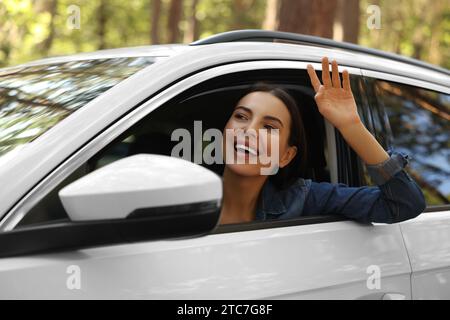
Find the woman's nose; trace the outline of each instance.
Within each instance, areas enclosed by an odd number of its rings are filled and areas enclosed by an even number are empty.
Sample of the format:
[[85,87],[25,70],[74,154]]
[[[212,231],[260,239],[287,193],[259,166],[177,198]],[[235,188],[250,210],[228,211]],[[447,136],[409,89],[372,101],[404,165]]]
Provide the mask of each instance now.
[[248,122],[245,127],[244,130],[247,134],[254,134],[252,135],[257,136],[259,127],[258,122],[254,120],[253,120],[249,122]]

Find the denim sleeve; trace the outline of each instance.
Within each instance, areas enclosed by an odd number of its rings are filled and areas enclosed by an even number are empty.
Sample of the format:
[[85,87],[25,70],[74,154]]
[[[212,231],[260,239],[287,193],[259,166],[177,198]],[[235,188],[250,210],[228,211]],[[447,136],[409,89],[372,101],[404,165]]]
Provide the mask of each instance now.
[[374,166],[368,171],[372,178],[379,185],[374,187],[349,187],[343,184],[319,183],[312,183],[305,202],[304,215],[316,215],[339,214],[364,223],[374,222],[379,223],[395,223],[414,218],[423,212],[426,206],[424,197],[421,190],[414,181],[404,170],[408,162],[408,158],[400,153],[390,152],[390,158],[384,163],[378,166]]
[[375,184],[382,185],[390,180],[396,173],[401,171],[409,162],[409,156],[402,153],[396,152],[389,150],[388,152],[390,156],[386,161],[380,164],[376,165],[366,165],[367,170],[369,175]]

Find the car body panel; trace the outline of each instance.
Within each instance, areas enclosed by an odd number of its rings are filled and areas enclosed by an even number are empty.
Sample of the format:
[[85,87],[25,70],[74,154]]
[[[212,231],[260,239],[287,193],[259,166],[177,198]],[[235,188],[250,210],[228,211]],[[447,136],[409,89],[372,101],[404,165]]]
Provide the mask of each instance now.
[[428,212],[411,221],[403,222],[401,226],[402,233],[404,237],[410,260],[413,273],[412,280],[412,294],[414,299],[450,299],[450,210],[445,211],[433,212]]
[[[410,266],[398,225],[362,225],[349,221],[210,235],[191,239],[180,239],[84,249],[71,252],[1,259],[0,268],[0,298],[53,298],[160,299],[260,299],[270,298],[295,299],[299,298],[330,299],[381,299],[385,293],[399,293],[410,299]],[[66,284],[71,275],[67,271],[70,266],[78,266],[81,288],[77,290],[70,290]],[[370,266],[378,266],[380,270],[380,287],[369,289],[368,284]]]

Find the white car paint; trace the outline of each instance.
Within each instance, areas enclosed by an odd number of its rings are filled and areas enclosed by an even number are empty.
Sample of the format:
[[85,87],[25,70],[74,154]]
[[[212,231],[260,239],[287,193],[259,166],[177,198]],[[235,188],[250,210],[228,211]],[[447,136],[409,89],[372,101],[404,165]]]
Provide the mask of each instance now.
[[401,223],[401,227],[404,237],[410,260],[413,273],[412,280],[413,299],[450,299],[450,210],[444,211],[424,213],[414,220]]
[[140,154],[119,160],[92,172],[68,185],[59,191],[59,196],[68,215],[72,221],[108,220],[113,219],[124,219],[131,213],[138,209],[170,206],[204,202],[216,202],[219,209],[222,197],[222,180],[213,172],[191,162],[180,158],[157,155]]
[[[124,299],[296,299],[381,299],[384,294],[398,293],[410,299],[410,265],[398,225],[363,226],[353,222],[342,222],[210,235],[201,238],[152,242],[103,247],[73,251],[64,253],[0,259],[0,298],[75,299],[87,298]],[[71,274],[66,272],[71,265],[79,266],[81,289],[72,290],[66,285]],[[380,285],[378,289],[367,284],[371,279],[371,266],[380,267]]]

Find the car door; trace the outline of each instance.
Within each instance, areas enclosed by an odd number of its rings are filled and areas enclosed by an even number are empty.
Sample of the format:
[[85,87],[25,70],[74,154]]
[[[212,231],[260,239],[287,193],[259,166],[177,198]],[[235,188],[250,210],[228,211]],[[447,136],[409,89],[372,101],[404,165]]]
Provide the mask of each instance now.
[[[0,258],[0,298],[103,298],[198,299],[354,299],[411,298],[410,276],[411,270],[399,225],[363,225],[350,221],[343,221],[338,217],[320,216],[284,221],[253,223],[218,227],[213,233],[202,237],[186,239],[175,239],[87,248]],[[300,62],[275,60],[235,63],[208,69],[179,82],[145,103],[130,117],[116,126],[109,127],[67,161],[77,162],[77,157],[87,159],[100,150],[95,147],[104,145],[101,140],[118,136],[144,116],[161,105],[160,96],[175,97],[190,87],[221,75],[244,71],[271,69],[294,69],[306,74],[306,62]],[[337,162],[330,165],[332,179],[344,179],[351,170],[338,154],[336,145],[343,144],[327,125],[328,160]],[[62,180],[69,172],[56,169],[52,175]],[[359,69],[347,68],[356,80],[361,76]],[[320,64],[312,63],[317,70],[321,70]],[[66,163],[63,168],[77,167]],[[57,178],[53,183],[53,188],[58,187]]]
[[415,219],[400,224],[410,260],[412,269],[412,299],[450,299],[450,160],[450,88],[434,84],[391,75],[364,71],[368,88],[372,93],[372,109],[376,111],[374,116],[378,130],[387,133],[386,144],[411,155],[412,159],[408,171],[422,189],[426,199],[427,207],[425,213]]

